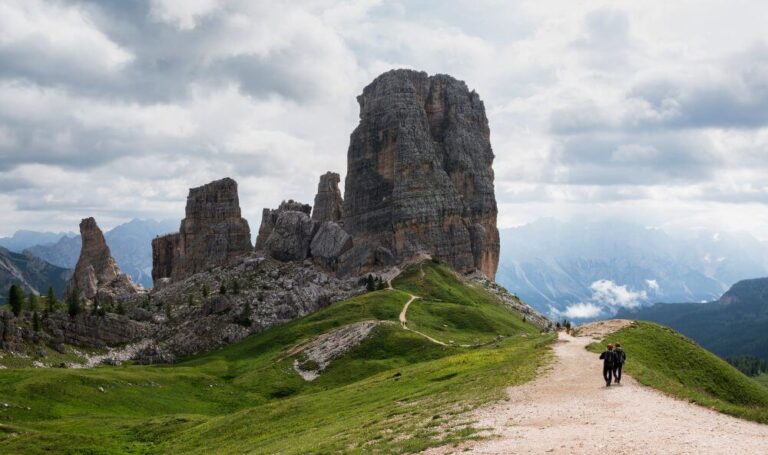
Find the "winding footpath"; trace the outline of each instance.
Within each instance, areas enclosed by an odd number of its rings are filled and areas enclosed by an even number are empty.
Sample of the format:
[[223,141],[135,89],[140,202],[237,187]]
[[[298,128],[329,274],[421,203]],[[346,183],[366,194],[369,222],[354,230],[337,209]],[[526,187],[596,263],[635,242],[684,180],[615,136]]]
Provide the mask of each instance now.
[[734,418],[666,395],[658,391],[641,385],[625,374],[620,386],[605,387],[601,377],[601,365],[595,354],[584,349],[596,337],[602,337],[629,321],[608,321],[587,326],[577,338],[561,332],[554,348],[556,360],[538,379],[524,385],[508,388],[508,399],[476,411],[469,416],[475,427],[489,429],[484,435],[492,437],[486,440],[427,450],[427,454],[475,453],[486,454],[768,454],[768,426]]

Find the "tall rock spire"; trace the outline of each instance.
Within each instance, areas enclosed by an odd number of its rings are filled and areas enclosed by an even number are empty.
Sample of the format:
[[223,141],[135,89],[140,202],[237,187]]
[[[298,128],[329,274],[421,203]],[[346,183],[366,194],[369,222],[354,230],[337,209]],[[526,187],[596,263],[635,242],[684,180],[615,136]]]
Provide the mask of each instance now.
[[322,223],[329,221],[338,222],[342,217],[343,200],[339,187],[340,177],[338,173],[331,172],[327,172],[321,176],[318,186],[318,191],[315,197],[312,212],[312,220]]
[[355,237],[356,243],[363,240],[390,250],[399,261],[426,253],[445,261],[460,271],[481,270],[491,279],[495,277],[499,256],[499,234],[496,226],[497,208],[494,192],[493,155],[488,124],[483,104],[475,91],[469,91],[465,83],[445,75],[429,76],[425,73],[408,70],[395,70],[382,74],[366,87],[358,99],[360,106],[360,123],[351,136],[343,208],[344,229]]
[[98,294],[106,299],[111,299],[134,295],[139,291],[131,281],[129,277],[121,272],[106,243],[104,236],[93,217],[83,219],[80,224],[80,232],[82,240],[81,252],[74,272],[67,287],[67,293],[76,292],[78,296],[92,301]]

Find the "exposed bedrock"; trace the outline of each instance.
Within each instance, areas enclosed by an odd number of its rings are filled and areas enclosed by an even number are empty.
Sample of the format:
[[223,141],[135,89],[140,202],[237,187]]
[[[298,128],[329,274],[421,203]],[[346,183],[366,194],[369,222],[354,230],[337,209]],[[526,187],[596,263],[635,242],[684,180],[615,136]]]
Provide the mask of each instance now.
[[340,177],[338,173],[328,172],[321,176],[318,186],[318,191],[314,200],[314,206],[312,212],[312,220],[322,223],[328,221],[338,222],[342,217],[343,200],[339,187]]
[[179,233],[158,237],[153,242],[153,278],[156,282],[163,278],[169,278],[173,281],[179,280],[216,266],[225,265],[235,258],[251,253],[252,249],[248,222],[241,215],[237,188],[237,184],[232,178],[224,178],[199,187],[190,189],[186,204],[185,217],[181,222]]
[[93,217],[83,219],[80,224],[80,232],[82,240],[81,252],[74,272],[67,286],[67,294],[76,293],[78,297],[93,300],[98,296],[108,301],[121,300],[136,295],[139,291],[127,275],[121,272],[106,243],[104,236]]
[[364,240],[392,252],[397,260],[405,260],[427,253],[450,264],[457,270],[466,272],[478,269],[493,280],[498,265],[499,239],[496,225],[497,209],[494,192],[492,163],[494,156],[490,144],[488,123],[482,101],[474,91],[469,91],[465,83],[445,75],[429,76],[425,73],[408,70],[394,70],[377,77],[358,98],[360,106],[360,123],[351,136],[343,208],[343,226],[355,239],[356,245]]

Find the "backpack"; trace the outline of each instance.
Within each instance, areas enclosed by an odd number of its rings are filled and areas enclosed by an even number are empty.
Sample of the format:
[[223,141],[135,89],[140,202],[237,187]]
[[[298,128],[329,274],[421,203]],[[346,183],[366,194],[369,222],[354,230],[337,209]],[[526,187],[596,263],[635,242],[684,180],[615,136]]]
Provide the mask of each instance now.
[[623,365],[625,361],[626,357],[626,355],[622,349],[619,348],[614,351],[615,358],[616,356],[616,361],[615,363]]
[[604,363],[607,365],[611,365],[611,366],[615,363],[616,357],[616,356],[614,352],[615,351],[607,350],[603,353],[604,355]]

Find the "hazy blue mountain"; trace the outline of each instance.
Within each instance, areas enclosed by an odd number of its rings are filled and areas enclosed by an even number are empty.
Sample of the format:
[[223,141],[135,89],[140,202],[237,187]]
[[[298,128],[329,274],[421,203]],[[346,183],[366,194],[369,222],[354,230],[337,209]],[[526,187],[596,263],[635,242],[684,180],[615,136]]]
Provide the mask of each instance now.
[[66,268],[74,268],[78,259],[81,247],[81,240],[79,235],[61,237],[58,242],[32,246],[23,251],[41,258],[54,265]]
[[693,339],[709,350],[721,356],[726,357],[749,355],[768,360],[768,277],[741,281],[732,286],[722,297],[715,301],[706,303],[659,304],[630,311],[624,309],[617,314],[621,317],[653,321],[669,326]]
[[40,232],[25,230],[18,230],[10,237],[4,237],[0,238],[0,246],[14,252],[18,253],[32,246],[46,244],[51,244],[56,242],[63,237],[77,235],[71,232],[67,233]]
[[[716,299],[738,280],[768,275],[768,247],[749,235],[701,230],[671,233],[620,221],[566,222],[545,219],[517,228],[501,230],[501,258],[496,280],[545,314],[556,315],[567,312],[566,318],[577,319],[581,316],[606,317],[622,306],[646,305],[662,301],[710,301]],[[596,315],[597,309],[604,310]]]
[[[168,220],[163,221],[135,219],[127,223],[120,225],[105,233],[105,239],[114,257],[122,271],[130,275],[134,282],[145,287],[152,287],[151,271],[152,263],[151,241],[156,236],[177,230],[179,222]],[[26,251],[60,267],[74,268],[79,256],[81,245],[80,235],[69,237],[63,237],[53,244],[39,245],[27,249]]]
[[0,248],[0,303],[6,303],[9,288],[14,284],[21,285],[25,293],[33,291],[43,294],[47,292],[49,285],[53,287],[58,296],[62,296],[68,280],[71,274],[71,270],[53,265],[28,253],[23,254],[12,252],[4,248]]

